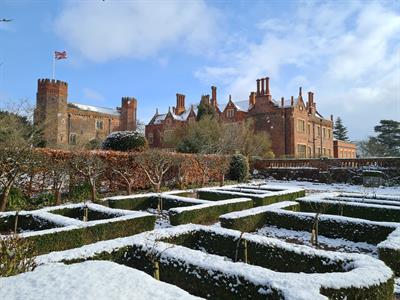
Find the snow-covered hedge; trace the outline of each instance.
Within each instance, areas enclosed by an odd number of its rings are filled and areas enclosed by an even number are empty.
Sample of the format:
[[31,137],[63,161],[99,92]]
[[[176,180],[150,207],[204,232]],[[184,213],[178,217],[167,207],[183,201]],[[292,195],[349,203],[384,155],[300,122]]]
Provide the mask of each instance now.
[[[90,218],[90,211],[95,214],[105,215],[109,215],[109,219],[104,219],[84,222],[80,220],[61,215],[68,210],[75,212],[84,208],[85,204],[74,204],[51,207],[33,211],[19,211],[18,222],[22,222],[20,226],[21,230],[20,237],[33,241],[34,249],[37,254],[47,253],[53,251],[58,251],[77,247],[102,240],[110,239],[127,236],[154,229],[155,220],[155,216],[142,212],[137,212],[114,209],[109,208],[99,205],[88,203],[89,213]],[[14,229],[15,212],[8,212],[4,213],[0,213],[0,224],[1,232],[5,233],[4,227]],[[35,224],[31,226],[32,222],[31,220],[35,220]],[[26,225],[24,220],[29,220]]]
[[218,217],[223,214],[234,211],[248,209],[253,207],[253,200],[248,198],[238,198],[234,199],[220,201],[209,201],[209,203],[186,207],[173,208],[169,210],[169,216],[171,225],[177,225],[190,223],[201,224],[209,224],[218,221]]
[[287,200],[294,200],[305,195],[305,191],[306,190],[294,187],[287,187],[264,185],[258,185],[250,184],[246,185],[237,185],[209,188],[204,188],[197,190],[199,199],[214,200],[224,200],[234,198],[251,198],[254,202],[253,206],[261,206]]
[[[400,276],[400,224],[391,222],[379,222],[362,219],[333,215],[327,215],[323,214],[319,216],[318,226],[320,235],[333,238],[342,238],[356,242],[365,242],[377,245],[380,259],[393,269],[396,274]],[[287,201],[262,207],[258,207],[251,209],[238,212],[234,212],[220,216],[221,226],[227,228],[248,232],[251,232],[266,225],[275,226],[293,230],[306,231],[310,232],[315,222],[316,214],[308,212],[299,212],[301,205],[297,202]]]
[[351,194],[329,193],[324,193],[320,194],[315,194],[295,200],[300,203],[300,210],[306,212],[321,212],[327,214],[332,214],[365,219],[375,221],[400,222],[400,200],[394,196],[385,199],[384,195],[378,195],[379,199],[370,198],[362,199],[360,194],[355,194],[356,197],[350,197]]
[[176,207],[183,207],[196,205],[201,204],[207,203],[210,201],[192,198],[188,197],[183,197],[187,194],[193,192],[190,190],[186,191],[173,191],[161,193],[149,193],[132,195],[122,196],[118,196],[110,197],[102,199],[102,202],[106,205],[113,208],[125,209],[132,210],[144,210],[150,208],[156,208],[159,204],[161,200],[163,209],[168,209]]
[[36,258],[38,264],[46,264],[54,262],[74,262],[107,258],[129,266],[133,266],[152,275],[154,271],[154,266],[158,266],[160,280],[176,285],[194,295],[214,299],[361,299],[393,299],[393,273],[383,262],[369,256],[358,254],[346,254],[335,252],[317,250],[306,246],[295,245],[271,238],[248,234],[233,230],[189,224],[145,233],[134,236],[101,242],[62,252],[56,252]]
[[147,142],[144,136],[140,133],[136,131],[117,131],[112,133],[104,140],[102,145],[102,149],[106,150],[123,151],[134,151],[141,150],[147,147]]

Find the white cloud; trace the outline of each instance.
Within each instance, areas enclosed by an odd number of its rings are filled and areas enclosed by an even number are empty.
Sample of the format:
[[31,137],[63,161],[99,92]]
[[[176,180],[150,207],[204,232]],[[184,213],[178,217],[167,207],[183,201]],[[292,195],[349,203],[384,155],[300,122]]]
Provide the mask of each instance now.
[[[204,81],[216,81],[219,73],[224,73],[224,78],[216,84],[225,84],[226,90],[236,98],[246,98],[250,90],[255,90],[255,79],[266,76],[271,77],[271,92],[275,98],[297,94],[297,86],[302,85],[304,92],[311,88],[316,94],[317,105],[322,114],[344,115],[352,138],[362,138],[371,133],[374,125],[381,119],[388,118],[400,119],[400,55],[398,51],[400,47],[400,14],[390,7],[381,2],[364,2],[350,1],[342,3],[298,2],[296,14],[289,16],[279,16],[275,19],[264,20],[258,23],[262,37],[260,41],[238,49],[232,49],[219,55],[225,59],[212,67],[206,66],[195,72],[196,76]],[[281,19],[285,20],[285,28],[282,27]]]
[[88,88],[84,88],[83,90],[84,98],[89,100],[102,101],[104,100],[104,96],[102,95],[98,92],[92,89]]
[[65,6],[55,22],[55,29],[57,34],[74,48],[80,51],[83,56],[93,61],[100,62],[122,57],[137,58],[148,57],[172,46],[202,54],[214,47],[210,47],[215,39],[209,37],[218,35],[217,12],[202,1],[177,1],[107,1],[101,2],[83,1],[70,3]]

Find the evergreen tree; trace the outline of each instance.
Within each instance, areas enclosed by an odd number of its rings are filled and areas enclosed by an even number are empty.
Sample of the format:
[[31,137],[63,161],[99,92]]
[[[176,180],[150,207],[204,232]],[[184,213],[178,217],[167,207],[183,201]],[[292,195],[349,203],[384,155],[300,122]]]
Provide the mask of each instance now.
[[349,139],[347,135],[347,128],[344,126],[340,117],[338,117],[334,125],[333,135],[337,140],[348,141],[349,141]]
[[207,101],[202,100],[198,106],[197,117],[196,117],[198,122],[200,120],[207,116],[211,117],[209,118],[214,118],[216,114],[215,108]]
[[400,122],[392,120],[381,120],[379,125],[375,126],[374,130],[377,134],[376,141],[383,146],[384,150],[384,156],[400,156]]

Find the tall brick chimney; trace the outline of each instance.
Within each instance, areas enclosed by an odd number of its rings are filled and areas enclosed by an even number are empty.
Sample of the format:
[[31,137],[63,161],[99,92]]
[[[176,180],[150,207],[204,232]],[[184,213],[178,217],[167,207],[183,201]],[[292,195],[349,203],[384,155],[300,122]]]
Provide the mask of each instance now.
[[176,93],[176,103],[175,114],[178,115],[182,114],[185,110],[185,95]]
[[294,104],[294,98],[295,97],[291,96],[291,106],[295,105]]
[[269,77],[266,77],[265,80],[265,93],[266,95],[270,95],[269,79]]
[[255,80],[257,81],[257,95],[260,95],[260,79]]
[[255,105],[256,101],[256,94],[255,92],[251,92],[249,96],[249,106],[251,106]]
[[281,106],[283,109],[284,105],[284,97],[281,97]]
[[264,80],[266,79],[262,78],[261,81],[261,95],[264,95],[265,93],[264,84]]
[[314,106],[314,100],[313,96],[314,96],[313,92],[308,92],[308,108],[310,115],[312,112],[312,110]]
[[217,108],[218,104],[217,103],[217,87],[215,86],[211,86],[211,92],[212,90],[211,97],[211,105],[215,108]]

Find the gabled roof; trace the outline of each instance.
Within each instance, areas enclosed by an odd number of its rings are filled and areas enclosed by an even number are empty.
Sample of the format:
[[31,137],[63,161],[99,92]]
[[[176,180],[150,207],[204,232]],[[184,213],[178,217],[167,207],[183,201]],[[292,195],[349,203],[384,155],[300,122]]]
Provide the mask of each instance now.
[[119,116],[120,114],[116,109],[110,108],[101,107],[97,106],[87,105],[76,103],[68,103],[73,107],[75,107],[79,109],[89,111],[106,114]]

